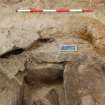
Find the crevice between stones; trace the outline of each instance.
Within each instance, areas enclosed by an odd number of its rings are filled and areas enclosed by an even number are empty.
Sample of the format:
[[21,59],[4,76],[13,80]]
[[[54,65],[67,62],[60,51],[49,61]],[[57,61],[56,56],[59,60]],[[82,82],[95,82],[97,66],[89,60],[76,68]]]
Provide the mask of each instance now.
[[30,51],[41,46],[43,44],[50,43],[54,41],[54,39],[49,38],[45,38],[43,39],[39,38],[39,39],[32,43],[29,47],[25,49],[26,48],[13,48],[13,50],[7,52],[0,56],[0,58],[8,58],[13,55],[16,55],[14,56],[19,55],[22,53],[26,51]]
[[11,56],[12,55],[18,55],[25,51],[23,48],[19,48],[12,50],[0,56],[0,58],[7,58]]

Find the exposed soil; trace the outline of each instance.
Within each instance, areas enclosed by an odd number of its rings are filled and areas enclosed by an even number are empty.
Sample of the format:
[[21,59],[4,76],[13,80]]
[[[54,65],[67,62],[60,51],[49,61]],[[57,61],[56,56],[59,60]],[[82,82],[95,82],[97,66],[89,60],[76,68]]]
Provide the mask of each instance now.
[[[60,1],[56,0],[51,1],[49,0],[38,0],[34,1],[30,0],[0,0],[0,53],[0,105],[105,105],[105,43],[105,0],[64,0]],[[82,13],[78,14],[64,13],[17,13],[15,9],[22,8],[31,8],[29,7],[42,8],[49,8],[53,9],[58,8],[93,8],[95,12],[91,13]],[[61,52],[60,47],[64,44],[73,44],[78,46],[78,52]]]

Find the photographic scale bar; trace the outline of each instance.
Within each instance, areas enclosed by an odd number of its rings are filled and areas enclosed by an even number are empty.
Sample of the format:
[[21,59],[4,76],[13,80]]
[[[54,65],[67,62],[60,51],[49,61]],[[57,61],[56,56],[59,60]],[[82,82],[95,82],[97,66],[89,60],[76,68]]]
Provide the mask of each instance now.
[[32,12],[36,13],[41,12],[67,12],[76,13],[74,12],[78,13],[91,12],[95,11],[92,9],[37,9],[33,8],[31,9],[17,9],[16,12]]

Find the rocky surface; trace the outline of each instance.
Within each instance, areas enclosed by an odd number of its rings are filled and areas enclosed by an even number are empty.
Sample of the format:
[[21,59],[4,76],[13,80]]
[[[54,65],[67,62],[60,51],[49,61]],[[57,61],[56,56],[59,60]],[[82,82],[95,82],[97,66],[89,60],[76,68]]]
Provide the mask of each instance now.
[[15,26],[8,28],[9,27],[5,28],[0,28],[0,39],[3,39],[1,40],[0,49],[0,55],[1,55],[9,51],[14,50],[19,48],[23,48],[24,49],[28,47],[35,41],[40,37],[36,34],[35,33],[31,33],[31,30],[25,28],[24,30],[21,25],[20,27],[19,24],[16,26]]
[[100,105],[104,105],[105,101],[104,99],[105,97],[105,82],[104,69],[105,71],[104,66],[105,64],[101,61],[98,59],[97,61],[97,58],[95,58],[89,57],[84,60],[80,60],[79,64],[77,61],[74,65],[70,65],[69,63],[65,66],[64,75],[64,84],[66,100],[66,104],[69,105],[98,105],[96,104]]
[[[44,1],[34,1],[24,0],[0,0],[0,53],[0,105],[104,105],[105,103],[105,55],[105,13],[104,0],[92,0],[88,1],[82,0],[75,1],[69,0],[63,0],[59,3],[59,1],[55,0],[52,2],[48,0]],[[69,7],[74,8],[91,7],[95,9],[94,13],[76,14],[55,14],[47,14],[17,13],[16,10],[18,8],[26,8],[28,7],[48,8]],[[78,51],[74,52],[61,52],[61,46],[64,44],[73,44],[78,47]]]
[[0,104],[3,105],[22,105],[23,103],[23,93],[24,95],[23,88],[23,82],[20,84],[17,82],[15,78],[11,79],[7,78],[5,74],[3,74],[0,70]]

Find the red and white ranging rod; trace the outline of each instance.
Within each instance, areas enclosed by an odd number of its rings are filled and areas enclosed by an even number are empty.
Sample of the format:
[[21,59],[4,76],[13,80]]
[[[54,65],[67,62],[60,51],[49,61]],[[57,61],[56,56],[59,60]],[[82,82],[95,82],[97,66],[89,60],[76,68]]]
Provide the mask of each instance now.
[[15,11],[20,12],[67,12],[76,13],[74,12],[78,13],[91,12],[93,12],[93,9],[37,9],[34,8],[30,9],[18,9]]

